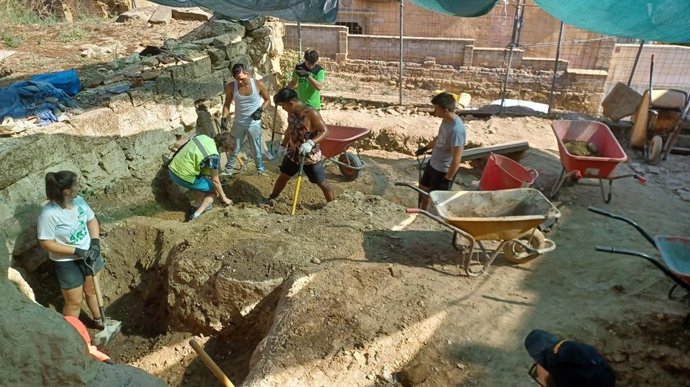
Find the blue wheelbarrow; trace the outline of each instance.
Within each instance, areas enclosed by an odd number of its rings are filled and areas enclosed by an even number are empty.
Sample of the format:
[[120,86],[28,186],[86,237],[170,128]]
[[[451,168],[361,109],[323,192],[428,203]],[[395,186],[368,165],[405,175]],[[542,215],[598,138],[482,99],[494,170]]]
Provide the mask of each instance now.
[[[622,221],[631,225],[658,251],[661,257],[661,261],[648,254],[634,250],[617,248],[608,246],[595,246],[596,251],[640,257],[646,260],[655,266],[676,283],[669,290],[668,295],[669,299],[678,299],[683,298],[690,301],[690,256],[690,238],[678,236],[661,235],[653,237],[635,222],[632,220],[616,214],[611,213],[602,209],[589,206],[589,211],[605,216]],[[674,296],[674,291],[679,287],[683,288],[688,293],[683,296]],[[690,328],[690,313],[685,319],[684,324],[686,328]]]

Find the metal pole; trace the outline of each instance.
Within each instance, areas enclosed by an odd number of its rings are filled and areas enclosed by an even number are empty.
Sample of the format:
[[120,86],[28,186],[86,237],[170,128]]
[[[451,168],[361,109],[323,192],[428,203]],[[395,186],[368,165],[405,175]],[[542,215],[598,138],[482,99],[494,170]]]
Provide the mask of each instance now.
[[404,39],[403,17],[404,9],[404,0],[400,0],[399,25],[400,30],[399,41],[399,50],[400,48],[399,57],[399,105],[403,106],[402,105],[403,95],[403,63],[404,53],[403,49]]
[[302,45],[301,26],[301,22],[299,22],[297,23],[298,31],[298,44],[300,56],[302,56]]
[[514,17],[514,23],[512,32],[511,41],[509,45],[509,54],[507,63],[507,67],[503,83],[502,91],[501,96],[501,103],[499,111],[499,114],[502,114],[504,110],[504,104],[507,88],[507,84],[509,77],[512,61],[513,56],[513,52],[519,38],[519,31],[521,27],[521,22],[522,16],[520,11],[522,3],[521,0],[516,1],[516,9]]
[[645,43],[645,40],[641,40],[640,45],[637,52],[633,65],[631,72],[628,79],[627,86],[630,86],[640,57],[643,47]]
[[564,27],[564,23],[561,21],[559,32],[556,56],[555,60],[552,80],[550,92],[549,97],[549,105],[547,114],[550,115],[552,110],[553,106],[554,93],[557,75],[560,56],[560,52]]

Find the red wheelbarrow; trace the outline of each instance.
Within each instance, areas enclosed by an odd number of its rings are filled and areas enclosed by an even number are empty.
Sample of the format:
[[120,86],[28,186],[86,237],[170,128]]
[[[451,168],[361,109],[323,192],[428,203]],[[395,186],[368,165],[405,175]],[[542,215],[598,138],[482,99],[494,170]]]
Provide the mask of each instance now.
[[346,151],[351,144],[360,139],[366,136],[370,133],[370,129],[335,125],[327,125],[328,131],[328,137],[319,143],[323,157],[326,159],[326,163],[333,163],[337,164],[342,175],[349,181],[353,181],[358,177],[360,172],[365,166],[365,164],[360,157],[358,151],[357,154]]
[[[620,163],[627,161],[627,156],[607,125],[596,121],[576,120],[557,120],[552,123],[552,128],[557,139],[560,158],[563,168],[560,176],[554,185],[549,195],[550,198],[555,198],[566,179],[594,178],[599,180],[602,197],[606,203],[610,202],[612,194],[612,186],[613,180],[628,177],[632,177],[645,184],[646,180],[643,176],[636,174],[627,174],[615,176],[610,175]],[[579,143],[586,144],[591,151],[592,155],[579,155],[571,153],[568,144]],[[608,193],[605,192],[603,180],[608,180]]]
[[[676,283],[669,290],[668,295],[669,299],[679,299],[673,295],[674,291],[679,285],[689,293],[684,297],[687,298],[690,293],[690,238],[686,237],[661,235],[653,237],[632,220],[606,211],[595,207],[589,206],[589,211],[605,216],[622,221],[631,225],[653,246],[657,249],[661,256],[663,263],[648,254],[633,250],[623,249],[607,246],[595,246],[596,251],[617,254],[635,256],[642,258],[646,260],[655,266]],[[684,322],[686,328],[690,328],[690,315],[689,313]]]

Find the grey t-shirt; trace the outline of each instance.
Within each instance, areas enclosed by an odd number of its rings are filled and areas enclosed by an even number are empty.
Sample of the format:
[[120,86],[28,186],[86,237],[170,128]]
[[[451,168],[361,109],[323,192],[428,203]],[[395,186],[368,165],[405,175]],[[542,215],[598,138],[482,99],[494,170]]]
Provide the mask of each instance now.
[[460,146],[463,151],[466,139],[466,130],[463,122],[460,117],[456,116],[452,123],[441,122],[437,138],[430,161],[430,165],[439,172],[448,172],[452,158],[452,152],[453,148]]
[[[88,249],[91,241],[87,225],[87,222],[95,218],[95,214],[86,202],[80,195],[74,199],[72,208],[68,209],[64,209],[52,201],[47,203],[42,209],[37,224],[38,240],[53,240],[58,243],[83,249]],[[49,252],[50,259],[57,261],[72,261],[78,258],[73,255],[69,256],[57,255]]]

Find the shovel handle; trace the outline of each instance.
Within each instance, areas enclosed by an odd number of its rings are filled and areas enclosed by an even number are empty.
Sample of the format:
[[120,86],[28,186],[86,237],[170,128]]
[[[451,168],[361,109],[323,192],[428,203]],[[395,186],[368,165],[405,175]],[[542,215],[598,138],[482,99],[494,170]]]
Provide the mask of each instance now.
[[[99,280],[97,274],[93,274],[92,277],[94,285],[94,287],[97,299],[98,305],[102,310],[104,306],[104,302]],[[105,316],[101,316],[102,319]]]
[[234,387],[234,384],[230,380],[219,367],[210,357],[196,340],[193,338],[189,340],[190,347],[191,346],[202,360],[205,364],[212,372],[221,383],[226,387]]
[[293,200],[291,211],[291,216],[295,216],[297,206],[301,183],[303,172],[304,163],[306,155],[305,155],[301,157],[300,162],[298,175]]

